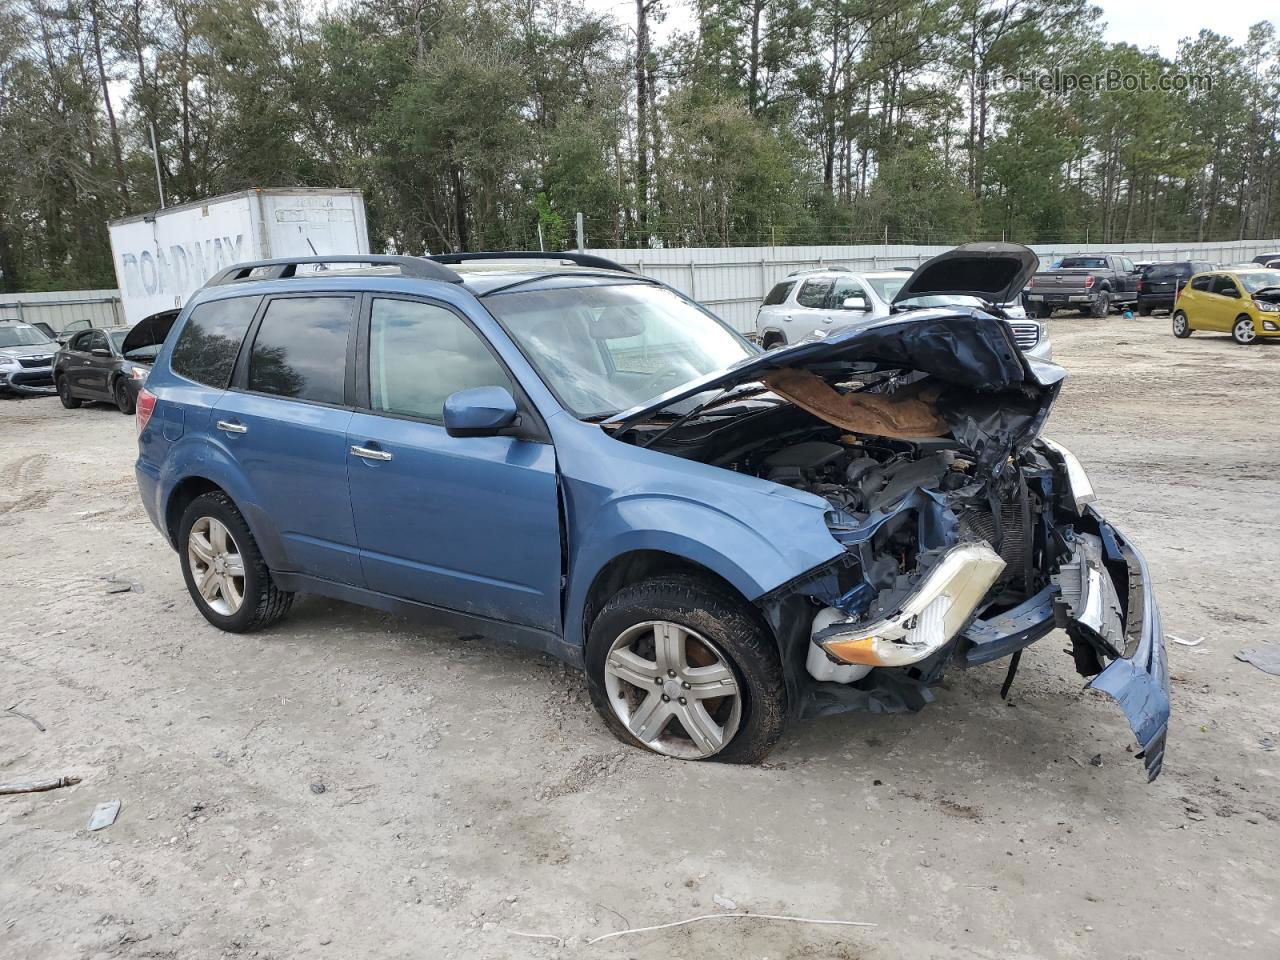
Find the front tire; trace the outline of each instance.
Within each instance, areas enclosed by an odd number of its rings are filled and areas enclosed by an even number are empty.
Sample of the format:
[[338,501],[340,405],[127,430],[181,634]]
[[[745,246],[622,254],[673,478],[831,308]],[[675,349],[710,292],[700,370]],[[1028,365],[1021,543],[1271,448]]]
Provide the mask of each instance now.
[[756,764],[765,757],[782,734],[786,715],[786,693],[782,668],[773,638],[748,606],[724,591],[691,577],[675,576],[639,582],[621,590],[606,604],[592,624],[586,650],[587,677],[592,700],[612,732],[622,741],[668,756],[684,759]]
[[220,629],[236,633],[250,632],[267,627],[282,618],[290,609],[294,595],[277,587],[250,531],[233,501],[223,492],[210,492],[195,498],[185,511],[179,524],[178,544],[183,576],[195,605],[209,622]]
[[122,414],[131,415],[135,414],[135,400],[124,377],[118,377],[113,388],[113,394],[116,405]]
[[1232,329],[1232,338],[1238,345],[1250,345],[1256,342],[1258,338],[1253,318],[1242,315],[1236,319]]
[[1173,334],[1176,338],[1183,339],[1190,337],[1192,333],[1192,329],[1184,312],[1179,310],[1174,313],[1172,319],[1172,330]]
[[83,402],[72,395],[70,385],[66,377],[59,377],[56,384],[57,392],[62,406],[66,409],[76,409],[80,407]]

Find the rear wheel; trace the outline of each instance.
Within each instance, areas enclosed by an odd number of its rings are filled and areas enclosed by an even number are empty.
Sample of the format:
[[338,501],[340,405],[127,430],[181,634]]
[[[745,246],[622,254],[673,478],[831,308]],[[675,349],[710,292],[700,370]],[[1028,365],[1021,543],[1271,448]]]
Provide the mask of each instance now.
[[266,627],[283,617],[291,607],[293,594],[276,588],[266,564],[246,523],[232,500],[222,492],[211,492],[197,497],[187,508],[179,524],[179,551],[184,579],[197,608],[210,623],[229,632],[249,632]]
[[624,741],[675,758],[744,763],[760,762],[778,740],[785,724],[786,695],[782,669],[773,640],[750,608],[725,592],[688,576],[649,580],[624,588],[604,607],[592,625],[587,647],[587,675],[593,702],[614,734]]
[[763,337],[762,344],[765,350],[771,350],[785,345],[785,339],[779,333],[770,332]]
[[135,400],[124,377],[118,377],[113,388],[113,394],[116,405],[122,414],[131,415],[135,413]]
[[1246,315],[1242,315],[1236,319],[1232,329],[1232,337],[1237,344],[1249,345],[1257,341],[1257,334],[1253,319]]
[[1109,315],[1111,307],[1111,300],[1110,293],[1106,291],[1101,291],[1091,303],[1090,315],[1096,318],[1104,318]]
[[1175,337],[1180,338],[1187,338],[1191,335],[1192,331],[1185,313],[1179,310],[1174,313],[1172,319],[1172,331]]
[[1041,320],[1048,319],[1052,316],[1052,309],[1046,305],[1041,303],[1036,303],[1031,306],[1028,312],[1033,319]]
[[81,405],[81,401],[72,396],[70,385],[66,377],[59,377],[56,384],[57,392],[62,406],[67,409],[78,409]]
[[1137,311],[1140,316],[1146,317],[1152,315],[1152,307],[1148,304],[1139,302]]

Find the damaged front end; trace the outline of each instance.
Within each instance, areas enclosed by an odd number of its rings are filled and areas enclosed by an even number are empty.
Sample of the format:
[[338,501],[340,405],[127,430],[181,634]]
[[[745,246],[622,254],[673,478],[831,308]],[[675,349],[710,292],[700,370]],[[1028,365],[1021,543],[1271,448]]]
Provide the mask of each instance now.
[[829,533],[845,550],[837,559],[799,576],[756,601],[780,641],[793,713],[814,716],[856,709],[890,712],[921,709],[947,670],[1011,657],[1007,689],[1022,650],[1058,626],[1068,632],[1078,672],[1118,702],[1137,737],[1150,779],[1160,773],[1168,714],[1168,678],[1159,616],[1145,562],[1135,547],[1096,511],[1085,471],[1067,450],[1038,436],[1065,375],[1061,368],[1022,357],[1002,322],[980,310],[922,310],[755,358],[700,391],[722,390],[665,425],[648,409],[617,418],[618,438],[806,491],[826,502]]

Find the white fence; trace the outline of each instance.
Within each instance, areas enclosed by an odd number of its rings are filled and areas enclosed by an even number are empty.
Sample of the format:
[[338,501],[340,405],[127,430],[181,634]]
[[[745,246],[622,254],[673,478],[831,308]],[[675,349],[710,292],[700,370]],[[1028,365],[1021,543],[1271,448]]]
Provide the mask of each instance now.
[[[862,272],[914,265],[953,247],[949,245],[835,245],[819,246],[643,249],[591,249],[587,252],[603,256],[666,283],[706,305],[740,331],[753,332],[755,313],[765,294],[777,281],[796,271],[839,264]],[[70,292],[0,294],[0,319],[44,320],[59,331],[72,321],[86,319],[96,326],[110,326],[124,322],[117,289]],[[1030,247],[1046,262],[1075,253],[1093,252],[1123,254],[1134,260],[1170,260],[1195,259],[1224,264],[1247,262],[1257,255],[1280,251],[1280,239],[1210,243],[1118,244],[1034,244]]]
[[60,332],[73,322],[84,321],[95,327],[108,327],[123,324],[123,315],[119,291],[112,289],[31,293],[0,293],[0,319],[15,319],[28,322],[41,321],[49,323],[52,328]]
[[[772,285],[794,271],[837,265],[863,272],[915,265],[953,247],[949,245],[837,245],[826,246],[650,249],[591,249],[587,251],[608,258],[664,282],[703,303],[740,331],[753,332],[756,310]],[[1246,262],[1259,255],[1280,250],[1280,239],[1215,243],[1063,244],[1034,244],[1030,247],[1046,262],[1079,252],[1118,253],[1136,261],[1197,259],[1224,264]]]

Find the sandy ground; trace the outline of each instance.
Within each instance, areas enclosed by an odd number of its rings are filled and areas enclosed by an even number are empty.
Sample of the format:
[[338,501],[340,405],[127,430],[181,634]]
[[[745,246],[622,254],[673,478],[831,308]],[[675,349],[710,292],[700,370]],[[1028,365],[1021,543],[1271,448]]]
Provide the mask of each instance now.
[[[1280,681],[1232,657],[1243,646],[1278,642],[1280,343],[1240,349],[1223,336],[1174,341],[1164,319],[1052,322],[1059,357],[1073,373],[1049,429],[1086,461],[1107,511],[1148,554],[1170,633],[1203,644],[1170,647],[1174,711],[1164,775],[1148,786],[1121,714],[1105,698],[1084,692],[1056,633],[1029,650],[1009,704],[998,699],[1002,665],[955,673],[932,706],[916,716],[852,715],[795,725],[763,767],[671,762],[620,746],[593,713],[580,677],[546,658],[322,599],[304,598],[279,628],[246,638],[218,633],[194,612],[172,553],[145,517],[132,484],[133,421],[102,405],[64,412],[55,399],[0,401],[0,710],[15,704],[48,727],[43,734],[21,717],[0,717],[0,782],[70,774],[84,778],[76,788],[0,799],[0,957],[334,957],[1133,958],[1280,957],[1280,749]],[[868,921],[866,928],[723,920],[587,944],[607,932],[719,911],[717,895],[753,912]],[[114,827],[87,832],[93,806],[117,798],[124,806]],[[107,593],[111,574],[137,580],[143,592]],[[517,936],[517,930],[566,937],[563,945]]]

